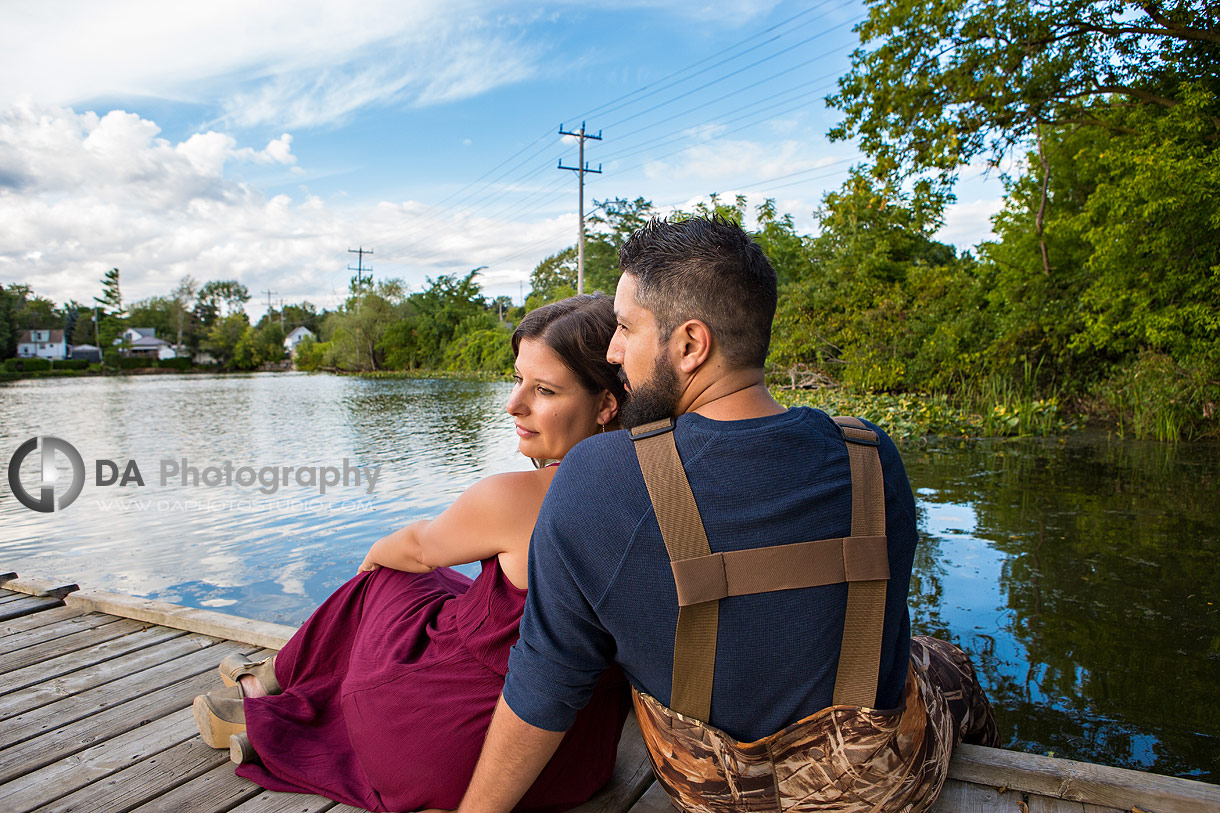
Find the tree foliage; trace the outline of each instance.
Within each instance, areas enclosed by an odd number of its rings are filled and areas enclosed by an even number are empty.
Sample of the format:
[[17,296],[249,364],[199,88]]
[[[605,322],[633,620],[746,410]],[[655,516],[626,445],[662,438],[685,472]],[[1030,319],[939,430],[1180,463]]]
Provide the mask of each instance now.
[[[1127,126],[1100,113],[1112,98],[1120,104],[1170,109],[1182,104],[1200,83],[1213,93],[1220,89],[1214,67],[1220,60],[1220,18],[1213,0],[1144,1],[1106,0],[871,0],[868,18],[858,28],[862,45],[852,55],[852,69],[839,80],[839,92],[828,100],[845,113],[844,121],[830,132],[833,138],[855,137],[882,172],[935,170],[943,180],[950,180],[958,167],[980,157],[993,163],[1035,139],[1041,127],[1093,125],[1126,132]],[[1211,142],[1220,137],[1220,114],[1214,108],[1206,114]]]

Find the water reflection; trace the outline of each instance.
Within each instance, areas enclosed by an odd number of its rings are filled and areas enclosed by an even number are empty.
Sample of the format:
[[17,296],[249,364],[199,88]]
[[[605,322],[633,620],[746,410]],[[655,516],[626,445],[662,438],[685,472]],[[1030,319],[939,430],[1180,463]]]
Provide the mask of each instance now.
[[[163,376],[26,381],[0,385],[0,460],[31,435],[54,434],[78,446],[89,469],[85,491],[69,510],[43,515],[25,509],[0,484],[0,568],[295,625],[351,574],[373,540],[411,520],[434,515],[474,481],[493,472],[527,468],[504,410],[508,383],[353,379],[345,377],[265,374],[245,376]],[[904,450],[925,538],[916,555],[911,597],[914,629],[952,639],[974,654],[1008,745],[1026,750],[1220,781],[1220,519],[1215,508],[1220,456],[1217,445],[1168,446],[1079,437],[1068,442],[948,443]],[[319,490],[292,482],[270,494],[235,487],[199,488],[159,482],[158,460],[185,458],[193,465],[342,466],[344,461],[381,469],[374,494],[359,486]],[[93,459],[138,460],[147,485],[100,488],[93,482]],[[27,484],[38,476],[35,460],[21,470]]]
[[[19,443],[32,435],[51,434],[67,439],[79,449],[88,467],[85,492],[67,511],[44,515],[25,510],[5,487],[0,490],[0,566],[26,573],[292,624],[300,623],[321,600],[350,576],[373,540],[413,520],[434,515],[477,479],[497,471],[529,467],[516,452],[511,420],[501,409],[510,389],[506,383],[422,381],[365,381],[346,377],[282,375],[170,376],[20,382],[0,387],[0,450],[6,458]],[[267,494],[260,488],[184,486],[176,477],[161,485],[160,460],[186,461],[192,466],[310,467],[381,466],[374,494],[364,486],[319,490],[292,480]],[[145,485],[98,487],[94,480],[94,459],[137,460]],[[25,480],[33,483],[38,476],[34,460]]]
[[1220,705],[1216,701],[1220,675],[1220,523],[1214,507],[1219,463],[1216,445],[1169,446],[1079,438],[1069,442],[979,443],[945,445],[906,453],[908,470],[919,497],[926,543],[915,564],[913,626],[920,631],[948,635],[975,654],[1010,747],[1220,781]]

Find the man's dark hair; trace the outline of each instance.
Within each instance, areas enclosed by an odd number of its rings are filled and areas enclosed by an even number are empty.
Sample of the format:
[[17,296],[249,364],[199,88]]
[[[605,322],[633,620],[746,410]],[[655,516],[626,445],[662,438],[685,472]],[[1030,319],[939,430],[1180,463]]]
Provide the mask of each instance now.
[[761,368],[765,362],[777,300],[777,276],[761,249],[737,224],[718,215],[677,221],[654,218],[634,233],[618,252],[622,271],[636,278],[638,301],[655,316],[663,342],[679,324],[694,318],[707,324],[728,362],[738,368]]

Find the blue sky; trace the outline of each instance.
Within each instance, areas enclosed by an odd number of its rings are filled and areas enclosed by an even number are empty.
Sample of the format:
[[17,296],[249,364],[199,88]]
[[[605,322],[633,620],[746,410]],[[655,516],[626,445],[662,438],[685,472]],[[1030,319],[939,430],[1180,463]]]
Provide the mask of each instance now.
[[[838,185],[858,154],[851,143],[829,143],[824,135],[837,118],[822,102],[848,64],[863,6],[858,0],[574,3],[446,2],[215,2],[200,4],[62,1],[4,4],[0,16],[0,283],[25,282],[55,300],[91,300],[107,267],[122,268],[125,300],[167,294],[181,277],[241,280],[255,296],[246,309],[255,318],[265,309],[268,288],[274,299],[334,308],[349,283],[347,248],[370,247],[375,278],[398,277],[417,291],[427,278],[482,267],[485,293],[519,297],[536,262],[576,241],[576,177],[555,164],[576,165],[576,143],[556,131],[586,123],[605,140],[587,142],[586,160],[604,173],[587,176],[586,212],[602,199],[644,197],[663,207],[688,207],[713,192],[747,195],[753,205],[770,196],[808,232],[821,196]],[[985,238],[1001,191],[998,182],[969,171],[940,236],[965,248]]]

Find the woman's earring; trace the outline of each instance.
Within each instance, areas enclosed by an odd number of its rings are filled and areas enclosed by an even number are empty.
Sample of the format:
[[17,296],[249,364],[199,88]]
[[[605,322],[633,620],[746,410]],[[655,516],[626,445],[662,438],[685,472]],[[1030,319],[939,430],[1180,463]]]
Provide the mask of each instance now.
[[605,424],[603,423],[599,423],[599,433],[604,433],[605,431]]

